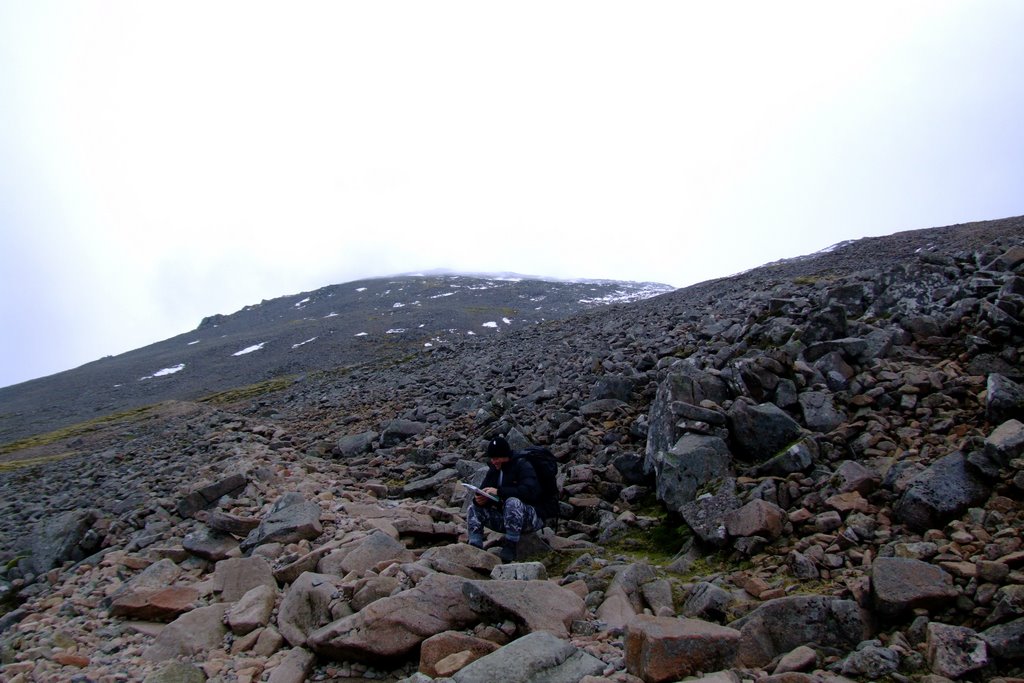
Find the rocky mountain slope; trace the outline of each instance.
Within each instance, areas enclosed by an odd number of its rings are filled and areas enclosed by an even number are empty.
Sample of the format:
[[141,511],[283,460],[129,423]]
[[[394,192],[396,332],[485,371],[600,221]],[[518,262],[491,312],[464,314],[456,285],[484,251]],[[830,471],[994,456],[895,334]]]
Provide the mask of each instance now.
[[0,389],[0,444],[83,421],[168,400],[192,400],[221,391],[295,375],[390,358],[396,359],[420,349],[444,345],[466,336],[490,337],[611,303],[638,300],[671,290],[666,284],[607,281],[556,281],[513,275],[463,275],[430,273],[361,280],[261,302],[229,315],[213,315],[203,319],[197,329],[121,355],[107,357],[75,369]]
[[[0,485],[0,586],[12,609],[0,619],[0,671],[7,680],[215,680],[219,681],[386,680],[653,682],[684,680],[768,682],[1010,680],[1024,676],[1024,391],[1020,360],[1024,313],[1024,217],[857,240],[829,252],[777,263],[636,303],[618,304],[490,338],[466,338],[400,359],[342,368],[199,402],[169,401],[55,442],[35,444],[5,455]],[[556,528],[525,538],[513,565],[465,544],[462,481],[479,478],[483,446],[497,432],[519,447],[532,443],[550,446],[562,463],[562,518]]]

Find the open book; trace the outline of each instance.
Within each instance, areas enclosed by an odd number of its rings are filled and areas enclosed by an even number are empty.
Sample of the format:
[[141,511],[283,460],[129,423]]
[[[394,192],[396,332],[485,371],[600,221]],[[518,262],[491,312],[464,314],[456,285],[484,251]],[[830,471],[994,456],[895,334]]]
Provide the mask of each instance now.
[[468,483],[464,482],[460,482],[462,486],[466,488],[474,494],[483,496],[495,502],[500,502],[500,499],[496,496],[484,491],[478,487]]

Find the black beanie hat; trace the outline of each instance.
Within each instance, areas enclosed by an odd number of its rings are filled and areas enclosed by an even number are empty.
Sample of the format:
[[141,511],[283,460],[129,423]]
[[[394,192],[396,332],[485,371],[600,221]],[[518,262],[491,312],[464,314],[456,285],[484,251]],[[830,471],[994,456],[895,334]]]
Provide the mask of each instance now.
[[508,443],[503,437],[499,435],[493,438],[489,443],[486,450],[486,456],[488,459],[495,458],[510,458],[512,455],[512,450]]

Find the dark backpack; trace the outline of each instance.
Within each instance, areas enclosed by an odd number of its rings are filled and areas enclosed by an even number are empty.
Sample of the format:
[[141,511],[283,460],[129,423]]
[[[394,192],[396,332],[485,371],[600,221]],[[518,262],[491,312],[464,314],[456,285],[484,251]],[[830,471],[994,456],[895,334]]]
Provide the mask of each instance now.
[[554,519],[556,527],[560,514],[559,502],[560,492],[557,479],[559,463],[551,451],[546,448],[538,446],[531,446],[517,453],[518,457],[525,457],[531,464],[536,473],[541,491],[540,497],[533,506],[541,518],[546,521]]

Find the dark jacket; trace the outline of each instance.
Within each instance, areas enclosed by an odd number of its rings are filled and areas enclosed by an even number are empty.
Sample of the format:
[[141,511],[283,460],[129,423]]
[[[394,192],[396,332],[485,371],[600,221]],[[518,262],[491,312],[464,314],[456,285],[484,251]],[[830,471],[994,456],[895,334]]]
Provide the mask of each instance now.
[[499,470],[488,464],[488,469],[480,488],[495,487],[498,491],[498,497],[503,501],[513,497],[519,498],[522,502],[531,505],[535,505],[540,497],[541,491],[535,470],[526,457],[514,456],[500,469],[501,479],[501,485],[499,485]]

